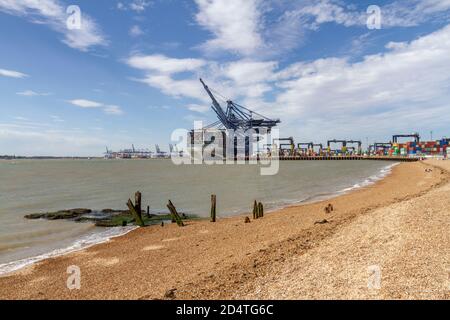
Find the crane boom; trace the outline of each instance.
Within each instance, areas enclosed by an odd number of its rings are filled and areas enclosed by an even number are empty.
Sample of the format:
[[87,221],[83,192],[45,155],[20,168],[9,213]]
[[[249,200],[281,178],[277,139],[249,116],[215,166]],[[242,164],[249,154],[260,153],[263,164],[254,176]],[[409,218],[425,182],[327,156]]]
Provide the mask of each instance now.
[[[218,117],[220,124],[227,129],[231,129],[235,130],[240,129],[247,130],[253,128],[267,128],[268,130],[280,123],[280,119],[274,120],[270,119],[231,101],[232,100],[227,100],[227,106],[226,111],[222,108],[209,88],[200,77],[200,81],[208,94],[212,101],[212,108]],[[253,116],[259,117],[257,119]]]
[[234,129],[233,127],[228,120],[227,116],[218,102],[208,87],[200,77],[200,82],[201,82],[205,90],[211,98],[213,105],[212,107],[215,112],[219,118],[220,121],[224,124],[227,129]]

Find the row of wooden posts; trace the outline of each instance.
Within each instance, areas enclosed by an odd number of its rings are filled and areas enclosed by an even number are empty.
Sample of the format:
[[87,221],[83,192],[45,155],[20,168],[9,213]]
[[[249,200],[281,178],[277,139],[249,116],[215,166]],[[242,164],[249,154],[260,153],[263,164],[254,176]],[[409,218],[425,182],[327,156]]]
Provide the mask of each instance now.
[[[142,195],[139,191],[135,193],[135,203],[132,202],[131,199],[128,199],[127,205],[137,224],[142,227],[146,225],[142,217],[142,205],[141,207],[142,199]],[[178,226],[183,227],[184,225],[181,217],[173,203],[169,199],[167,206],[170,212],[172,219],[173,224],[176,222]],[[264,217],[264,208],[262,203],[255,200],[253,208],[253,219],[258,219]],[[216,222],[216,211],[217,199],[216,195],[211,195],[211,201],[210,222]],[[147,216],[151,215],[150,214],[149,206],[147,206]]]
[[[264,208],[262,203],[260,202],[258,203],[255,199],[254,203],[253,212],[253,219],[258,219],[263,217],[264,215]],[[211,195],[211,210],[210,212],[211,222],[216,222],[216,207],[217,199],[216,195]]]

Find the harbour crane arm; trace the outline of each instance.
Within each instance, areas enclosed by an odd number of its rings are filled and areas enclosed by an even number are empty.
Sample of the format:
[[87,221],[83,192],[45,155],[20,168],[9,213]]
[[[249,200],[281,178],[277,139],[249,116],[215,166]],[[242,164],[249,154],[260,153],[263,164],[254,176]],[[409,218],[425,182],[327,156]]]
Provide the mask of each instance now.
[[233,127],[228,120],[227,116],[218,102],[215,97],[212,93],[209,88],[200,77],[200,82],[201,82],[206,92],[207,92],[211,99],[213,104],[212,108],[215,112],[221,121],[227,129],[232,129]]

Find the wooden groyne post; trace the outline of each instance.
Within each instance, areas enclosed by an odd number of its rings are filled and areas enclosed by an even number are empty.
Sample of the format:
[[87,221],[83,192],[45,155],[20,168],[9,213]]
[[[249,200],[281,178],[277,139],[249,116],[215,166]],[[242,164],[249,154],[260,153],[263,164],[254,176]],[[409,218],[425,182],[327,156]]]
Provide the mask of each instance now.
[[256,200],[254,201],[253,212],[253,219],[258,219],[258,205]]
[[216,195],[211,195],[211,213],[210,211],[211,218],[211,222],[216,222]]
[[262,203],[260,202],[259,201],[258,208],[258,217],[260,218],[264,217],[264,208]]
[[144,227],[146,225],[145,224],[142,218],[141,201],[142,196],[140,192],[139,191],[135,193],[135,204],[132,203],[131,199],[128,199],[127,205],[130,211],[136,222],[140,227]]
[[172,222],[176,222],[178,226],[183,227],[184,225],[183,221],[182,220],[175,207],[171,201],[172,200],[169,200],[167,206],[171,214],[172,218]]
[[141,217],[142,215],[142,196],[141,192],[137,191],[135,194],[135,208],[137,212],[138,212]]

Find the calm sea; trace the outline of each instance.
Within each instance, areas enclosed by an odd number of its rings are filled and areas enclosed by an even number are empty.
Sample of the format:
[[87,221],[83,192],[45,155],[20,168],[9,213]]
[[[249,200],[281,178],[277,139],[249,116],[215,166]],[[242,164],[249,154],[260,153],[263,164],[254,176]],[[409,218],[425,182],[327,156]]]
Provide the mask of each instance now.
[[266,211],[291,204],[330,196],[370,183],[386,174],[391,163],[380,161],[293,161],[281,162],[279,174],[272,176],[261,176],[259,167],[255,165],[202,165],[176,166],[169,160],[19,160],[15,161],[0,161],[0,273],[8,272],[28,263],[100,242],[128,231],[131,227],[104,229],[95,227],[88,223],[76,223],[68,221],[27,220],[22,217],[26,214],[81,207],[101,210],[105,208],[125,209],[127,199],[133,196],[135,191],[142,191],[143,206],[150,205],[152,213],[167,212],[166,203],[170,198],[179,211],[206,217],[209,215],[210,195],[217,194],[218,217],[223,217],[251,211],[254,199],[264,202]]

